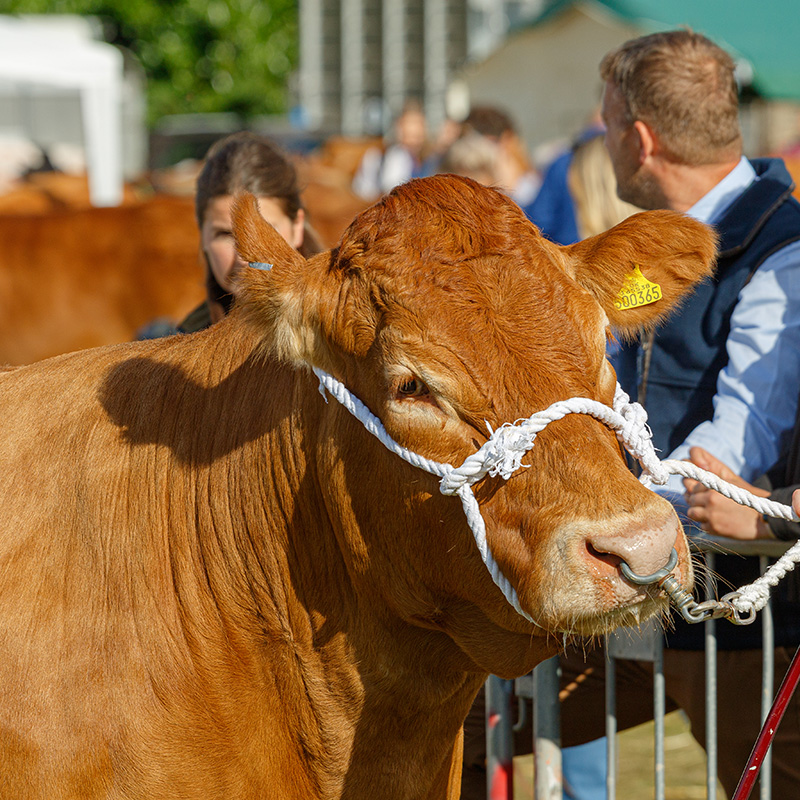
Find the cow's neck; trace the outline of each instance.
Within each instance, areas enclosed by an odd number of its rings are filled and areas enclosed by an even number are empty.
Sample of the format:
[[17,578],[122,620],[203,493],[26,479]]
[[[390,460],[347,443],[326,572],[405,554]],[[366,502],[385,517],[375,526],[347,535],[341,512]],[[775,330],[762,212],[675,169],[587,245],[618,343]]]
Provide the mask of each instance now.
[[[285,368],[247,357],[232,367],[229,374],[209,382],[229,386],[230,396],[209,390],[200,425],[217,422],[204,451],[194,452],[190,470],[194,483],[173,487],[171,506],[179,516],[193,508],[197,537],[171,543],[173,575],[184,576],[189,562],[191,579],[179,578],[176,586],[188,642],[217,640],[214,662],[205,661],[208,648],[196,648],[196,674],[219,692],[248,698],[252,712],[250,739],[269,747],[269,728],[292,732],[298,760],[312,777],[309,791],[323,797],[363,793],[385,797],[425,797],[425,787],[439,787],[432,796],[442,796],[463,718],[485,676],[444,633],[405,623],[354,583],[322,486],[326,480],[313,461],[313,449],[304,438],[326,410],[313,381]],[[237,703],[235,713],[240,725],[242,706]],[[397,764],[414,764],[397,772]]]

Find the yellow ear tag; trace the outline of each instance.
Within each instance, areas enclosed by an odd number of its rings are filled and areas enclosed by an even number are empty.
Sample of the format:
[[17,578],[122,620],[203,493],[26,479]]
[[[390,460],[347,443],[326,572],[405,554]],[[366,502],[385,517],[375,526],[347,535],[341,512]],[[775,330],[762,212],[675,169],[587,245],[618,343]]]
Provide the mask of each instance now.
[[626,276],[625,281],[614,303],[615,307],[619,310],[626,310],[653,303],[662,298],[661,286],[650,281],[643,275],[638,265],[634,265],[633,271]]

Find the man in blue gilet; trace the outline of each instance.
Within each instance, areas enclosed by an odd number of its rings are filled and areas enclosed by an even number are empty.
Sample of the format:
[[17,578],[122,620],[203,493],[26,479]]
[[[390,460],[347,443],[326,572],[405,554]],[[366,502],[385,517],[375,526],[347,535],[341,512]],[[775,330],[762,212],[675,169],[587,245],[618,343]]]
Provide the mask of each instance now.
[[[800,387],[800,204],[792,197],[793,181],[779,159],[748,159],[743,156],[733,59],[708,39],[688,30],[655,33],[628,42],[606,56],[599,69],[605,82],[603,109],[607,146],[613,162],[621,198],[642,208],[679,210],[713,226],[720,236],[716,277],[704,283],[658,331],[628,351],[637,364],[638,386],[623,387],[647,409],[655,445],[663,457],[689,458],[691,448],[704,448],[749,483],[768,471],[786,455],[795,421]],[[760,727],[761,624],[741,628],[718,621],[718,775],[728,795],[732,795]],[[668,634],[664,661],[668,710],[682,707],[700,744],[705,745],[703,627],[678,621]],[[564,682],[575,688],[562,703],[562,736],[565,745],[603,734],[602,659],[591,653],[589,671],[580,655],[564,659]],[[776,736],[773,765],[773,798],[800,797],[800,702],[797,695]],[[635,725],[652,717],[651,665],[643,662],[617,661],[619,728]],[[796,578],[782,585],[774,596],[777,687],[800,640],[800,594]],[[758,559],[728,555],[715,558],[723,594],[758,577]],[[679,514],[685,512],[684,489],[677,477],[668,487]]]

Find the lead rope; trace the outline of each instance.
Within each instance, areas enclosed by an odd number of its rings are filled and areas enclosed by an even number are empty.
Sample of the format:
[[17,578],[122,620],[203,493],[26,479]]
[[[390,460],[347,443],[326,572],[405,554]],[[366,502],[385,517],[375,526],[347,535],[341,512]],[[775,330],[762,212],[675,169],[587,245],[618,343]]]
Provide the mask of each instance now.
[[[311,367],[319,382],[319,391],[327,401],[326,392],[331,395],[388,449],[412,465],[439,477],[441,494],[459,496],[479,553],[494,582],[517,612],[530,622],[536,622],[521,606],[515,589],[496,563],[487,540],[485,524],[471,487],[488,475],[508,480],[519,468],[528,468],[520,461],[533,446],[537,434],[550,423],[572,413],[589,414],[611,428],[625,448],[641,465],[643,472],[640,479],[644,485],[664,484],[672,473],[692,478],[736,501],[762,513],[790,520],[799,520],[790,507],[755,496],[688,462],[673,460],[660,461],[652,444],[646,410],[639,404],[630,402],[630,398],[617,384],[613,408],[590,399],[577,397],[557,402],[526,419],[504,424],[495,430],[487,424],[490,438],[458,467],[428,459],[404,447],[391,438],[378,418],[336,378],[316,367]],[[671,573],[675,566],[671,559],[666,567],[650,576],[637,576],[623,563],[625,577],[635,583],[657,583],[689,621],[696,622],[709,617],[690,618],[683,612],[693,604],[710,616],[723,616],[741,624],[751,621],[768,600],[770,586],[775,586],[800,560],[800,541],[779,559],[761,578],[718,601],[696,604]]]
[[[676,591],[677,581],[661,585],[676,605],[683,602],[683,607],[679,609],[688,622],[699,622],[712,618],[726,618],[737,624],[751,624],[755,619],[756,613],[764,608],[769,599],[769,593],[800,561],[800,539],[770,566],[762,576],[751,583],[725,595],[718,601],[708,601],[693,604],[686,602],[684,590]],[[661,462],[671,473],[694,479],[740,504],[750,507],[762,514],[791,521],[798,521],[798,517],[791,507],[755,495],[723,480],[718,476],[685,461],[670,459]]]

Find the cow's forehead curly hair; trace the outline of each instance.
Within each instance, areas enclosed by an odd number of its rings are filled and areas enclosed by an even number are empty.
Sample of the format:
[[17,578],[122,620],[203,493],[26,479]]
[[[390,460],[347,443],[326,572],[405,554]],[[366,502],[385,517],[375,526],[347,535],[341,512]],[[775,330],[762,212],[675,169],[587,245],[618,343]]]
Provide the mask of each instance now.
[[600,76],[617,88],[625,102],[629,125],[638,119],[646,123],[658,134],[661,144],[674,160],[691,165],[712,164],[738,157],[741,153],[742,142],[738,116],[738,91],[734,73],[735,63],[729,54],[706,37],[687,29],[656,33],[630,40],[605,56],[600,65]]
[[454,264],[485,255],[499,255],[522,246],[522,242],[536,235],[534,228],[517,205],[501,192],[486,187],[468,178],[452,175],[439,175],[428,178],[410,181],[397,187],[373,206],[361,214],[345,233],[332,266],[341,269],[362,264],[362,256],[368,253],[370,262],[386,271],[407,269],[408,261],[446,264]]

